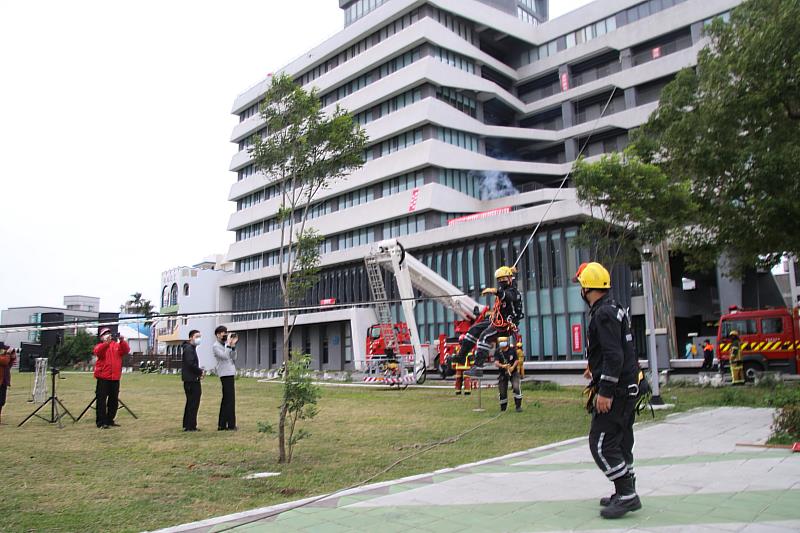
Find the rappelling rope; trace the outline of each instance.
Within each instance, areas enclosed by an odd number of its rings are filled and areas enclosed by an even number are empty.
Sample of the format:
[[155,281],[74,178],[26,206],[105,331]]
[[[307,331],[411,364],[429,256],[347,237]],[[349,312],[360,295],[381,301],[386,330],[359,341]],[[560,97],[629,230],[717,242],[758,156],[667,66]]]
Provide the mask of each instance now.
[[595,132],[600,120],[604,117],[605,113],[613,98],[618,88],[615,85],[607,101],[600,114],[596,120],[586,139],[578,153],[569,170],[561,181],[559,186],[555,194],[549,203],[545,211],[519,254],[511,268],[515,268],[533,239],[537,232],[565,185],[568,179],[574,170],[576,164],[580,159],[592,136]]

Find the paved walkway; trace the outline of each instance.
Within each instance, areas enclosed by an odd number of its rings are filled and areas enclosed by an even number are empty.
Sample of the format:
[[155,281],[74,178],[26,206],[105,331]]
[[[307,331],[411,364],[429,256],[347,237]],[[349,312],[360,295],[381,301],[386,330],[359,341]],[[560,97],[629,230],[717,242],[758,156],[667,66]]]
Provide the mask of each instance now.
[[585,437],[461,467],[369,486],[325,499],[272,517],[256,520],[287,506],[267,508],[177,527],[168,531],[216,532],[241,524],[232,531],[249,533],[306,531],[310,532],[395,531],[448,532],[534,532],[571,530],[681,532],[688,531],[708,532],[729,531],[762,532],[800,531],[800,454],[793,455],[787,450],[737,446],[737,443],[762,443],[769,437],[772,414],[771,409],[721,408],[675,415],[662,422],[636,429],[636,468],[643,509],[615,522],[599,518],[598,498],[610,492],[611,486],[593,464]]

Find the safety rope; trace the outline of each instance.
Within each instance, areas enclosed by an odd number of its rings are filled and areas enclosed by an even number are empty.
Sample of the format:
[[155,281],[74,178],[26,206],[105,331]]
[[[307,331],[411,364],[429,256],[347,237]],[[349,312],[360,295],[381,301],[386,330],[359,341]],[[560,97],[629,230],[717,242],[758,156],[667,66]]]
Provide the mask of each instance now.
[[515,268],[524,254],[553,205],[557,199],[561,191],[564,187],[568,179],[574,170],[576,164],[580,159],[588,144],[596,130],[600,120],[604,117],[605,113],[613,98],[617,90],[615,85],[606,103],[594,124],[571,166],[569,170],[561,181],[559,186],[556,192],[553,196],[546,209],[524,246],[511,268]]
[[[375,303],[370,301],[335,304],[315,305],[287,307],[274,307],[261,309],[237,311],[222,311],[169,314],[153,314],[149,316],[140,315],[115,319],[103,320],[93,318],[73,321],[56,321],[34,324],[24,323],[0,325],[0,333],[21,333],[33,331],[49,331],[79,328],[110,326],[146,321],[154,321],[162,319],[181,319],[227,317],[273,314],[279,316],[286,312],[291,313],[297,313],[313,311],[326,311],[339,309],[371,306]],[[420,302],[464,296],[473,296],[463,293],[451,293],[449,294],[402,298],[387,300],[387,303],[401,303],[405,301],[411,301]]]
[[303,502],[294,506],[274,511],[265,515],[260,515],[250,520],[242,522],[238,521],[228,527],[214,530],[216,533],[220,533],[228,531],[274,517],[286,512],[298,509],[323,500],[331,498],[338,494],[364,486],[380,476],[384,475],[397,466],[408,460],[425,453],[442,445],[449,444],[454,444],[467,435],[498,419],[505,413],[501,412],[473,427],[454,436],[443,439],[427,445],[412,453],[395,461],[385,468],[373,475],[353,485],[338,490],[331,493],[322,495]]

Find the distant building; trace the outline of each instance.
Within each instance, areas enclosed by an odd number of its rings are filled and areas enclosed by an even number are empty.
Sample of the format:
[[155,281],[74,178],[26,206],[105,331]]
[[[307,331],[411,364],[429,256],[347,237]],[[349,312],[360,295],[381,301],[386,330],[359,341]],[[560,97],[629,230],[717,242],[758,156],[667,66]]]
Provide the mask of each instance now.
[[[63,314],[63,320],[67,322],[74,321],[84,321],[88,319],[97,319],[100,315],[99,309],[100,299],[95,297],[78,295],[64,296],[64,307],[36,306],[15,307],[3,310],[0,319],[0,325],[19,324],[34,324],[42,322],[42,315],[53,314]],[[41,342],[41,331],[35,331],[20,333],[7,333],[0,331],[0,339],[8,345],[18,350],[23,342],[37,343]],[[64,332],[65,336],[75,335],[79,329],[87,329],[77,327],[67,328]]]
[[189,331],[195,329],[201,332],[205,341],[197,349],[202,368],[212,369],[215,365],[211,350],[214,338],[214,330],[221,321],[216,317],[178,319],[177,315],[186,314],[212,312],[218,309],[219,282],[233,270],[233,264],[225,261],[222,255],[214,255],[191,267],[184,266],[171,269],[161,274],[161,299],[160,314],[175,315],[177,318],[165,318],[157,319],[154,324],[157,344],[157,353],[165,354],[175,361],[180,361],[182,354],[180,345],[187,340]]

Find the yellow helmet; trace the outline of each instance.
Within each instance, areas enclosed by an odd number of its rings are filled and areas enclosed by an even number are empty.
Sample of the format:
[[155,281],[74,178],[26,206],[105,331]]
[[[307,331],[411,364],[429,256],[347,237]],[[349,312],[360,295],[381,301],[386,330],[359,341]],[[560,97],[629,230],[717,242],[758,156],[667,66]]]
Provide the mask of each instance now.
[[734,329],[729,333],[729,337],[738,337],[739,335],[738,331]]
[[573,280],[577,282],[584,288],[589,289],[610,289],[611,285],[610,275],[606,268],[599,263],[595,262],[581,264]]
[[498,279],[504,277],[514,277],[516,270],[515,268],[506,266],[500,266],[495,272],[495,278]]

